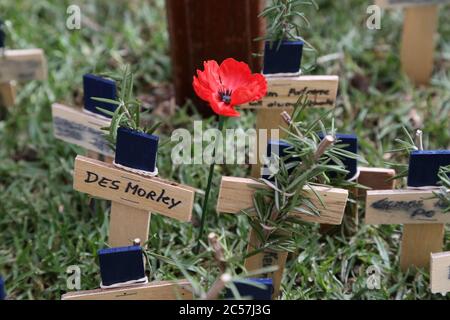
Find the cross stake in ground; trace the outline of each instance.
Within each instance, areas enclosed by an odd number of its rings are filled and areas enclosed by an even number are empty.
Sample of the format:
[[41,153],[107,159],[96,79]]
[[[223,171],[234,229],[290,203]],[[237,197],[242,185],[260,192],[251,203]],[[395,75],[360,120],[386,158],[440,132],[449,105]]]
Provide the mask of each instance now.
[[438,8],[439,4],[443,4],[450,3],[450,0],[407,0],[403,1],[395,0],[377,0],[375,4],[385,7],[404,7],[404,20],[401,51],[401,61],[403,70],[415,85],[425,85],[429,83],[433,69],[434,60],[435,44],[434,39],[438,21]]
[[415,266],[421,268],[428,268],[430,253],[442,251],[444,232],[443,224],[450,223],[450,215],[444,213],[442,206],[431,190],[404,190],[379,190],[367,191],[366,210],[366,223],[375,225],[390,224],[404,224],[400,260],[402,270],[406,270],[411,266]]
[[[264,185],[249,178],[226,177],[222,177],[217,208],[217,212],[239,214],[243,210],[253,207],[253,196],[255,189]],[[320,187],[314,187],[316,192],[320,195],[324,202],[325,207],[321,205],[314,192],[310,190],[311,199],[320,212],[320,216],[313,216],[302,214],[298,212],[292,212],[296,217],[306,222],[311,222],[333,224],[341,224],[348,197],[348,191],[343,189]],[[265,250],[264,252],[256,254],[246,259],[245,266],[248,271],[258,270],[264,267],[278,265],[278,270],[266,276],[273,279],[274,292],[273,297],[277,298],[279,294],[281,281],[282,276],[288,253],[269,250]],[[247,250],[249,253],[257,250],[260,246],[255,233],[251,232]]]
[[10,107],[15,104],[16,92],[16,83],[34,80],[45,80],[47,76],[47,69],[45,57],[43,51],[40,49],[34,49],[12,50],[0,48],[0,106]]
[[[134,239],[139,238],[145,243],[148,239],[149,225],[152,211],[182,221],[190,221],[193,207],[195,193],[192,188],[155,177],[146,177],[117,168],[110,164],[81,156],[76,157],[74,171],[74,189],[92,196],[112,201],[110,220],[108,244],[112,247],[119,247],[128,246]],[[70,293],[64,296],[63,299],[162,299],[177,298],[180,293],[183,298],[191,298],[192,294],[187,289],[190,285],[185,281],[153,283],[122,288],[91,290],[92,291]],[[176,292],[175,287],[182,289]]]

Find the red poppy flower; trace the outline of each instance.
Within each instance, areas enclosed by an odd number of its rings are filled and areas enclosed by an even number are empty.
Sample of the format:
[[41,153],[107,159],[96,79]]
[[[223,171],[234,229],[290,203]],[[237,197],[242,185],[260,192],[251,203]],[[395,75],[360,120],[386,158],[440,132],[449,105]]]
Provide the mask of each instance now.
[[220,67],[216,61],[212,60],[204,62],[204,71],[197,70],[197,77],[194,75],[193,83],[193,87],[197,95],[202,99],[208,102],[215,113],[225,116],[233,117],[241,115],[234,109],[235,106],[259,100],[265,96],[267,91],[267,83],[265,77],[261,74],[252,74],[250,68],[246,63],[237,61],[231,58],[222,61]]

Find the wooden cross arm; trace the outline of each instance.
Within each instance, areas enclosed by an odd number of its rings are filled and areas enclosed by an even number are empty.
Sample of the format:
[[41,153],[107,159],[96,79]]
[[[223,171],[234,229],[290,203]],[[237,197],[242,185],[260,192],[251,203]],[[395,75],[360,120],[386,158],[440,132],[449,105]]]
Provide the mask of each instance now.
[[[393,189],[395,186],[395,181],[393,178],[395,177],[396,173],[394,169],[381,168],[359,167],[358,170],[359,170],[358,183],[374,190],[378,190]],[[361,194],[365,194],[365,190],[361,189]]]
[[78,191],[86,193],[92,196],[109,200],[139,209],[157,213],[182,221],[191,221],[195,192],[193,188],[156,177],[146,177],[117,168],[113,165],[96,160],[81,156],[77,156],[75,160],[74,171],[74,189]]
[[430,276],[430,284],[432,293],[438,293],[445,294],[450,292],[450,252],[442,252],[438,253],[431,253]]
[[450,0],[375,0],[375,4],[382,7],[407,7],[425,5],[434,5],[450,3]]
[[109,126],[111,120],[83,112],[80,108],[66,106],[55,102],[52,106],[52,112],[54,136],[59,139],[66,142],[77,145],[86,149],[106,156],[113,157],[114,153],[109,146],[104,136],[105,132],[100,129]]
[[60,299],[65,300],[179,300],[193,300],[192,288],[188,281],[184,280],[180,280],[178,281],[168,281],[154,282],[146,284],[120,288],[108,289],[98,289],[92,290],[71,292],[63,295]]
[[47,68],[44,53],[42,49],[25,49],[23,50],[5,50],[3,56],[0,56],[0,83],[15,80],[19,81],[40,80],[45,80],[47,76]]
[[264,108],[292,108],[295,104],[300,96],[307,95],[313,107],[319,107],[334,108],[337,94],[339,77],[334,75],[328,76],[317,75],[317,76],[282,77],[268,77],[267,80],[268,87],[267,94],[262,100],[239,106],[242,108],[247,109]]
[[[230,177],[222,177],[221,184],[217,206],[217,211],[225,213],[238,213],[245,209],[253,207],[253,195],[256,188],[266,187],[265,185],[254,180],[246,178]],[[312,216],[293,211],[293,215],[306,222],[313,222],[331,224],[337,225],[341,224],[348,197],[348,190],[334,188],[318,187],[314,187],[315,191],[320,195],[324,202],[325,209],[321,204],[312,190],[305,188],[310,195],[311,200],[320,211],[320,216]]]
[[372,191],[367,191],[366,204],[366,224],[439,224],[450,223],[450,214],[444,214],[444,205],[435,196],[433,191],[425,190],[376,190]]

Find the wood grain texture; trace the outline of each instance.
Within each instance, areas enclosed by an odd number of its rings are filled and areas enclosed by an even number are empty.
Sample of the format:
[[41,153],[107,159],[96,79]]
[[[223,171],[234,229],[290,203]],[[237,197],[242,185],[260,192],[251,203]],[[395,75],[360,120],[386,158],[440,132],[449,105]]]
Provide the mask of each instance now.
[[433,5],[446,4],[450,3],[450,0],[375,0],[375,4],[385,8],[402,7],[422,6]]
[[111,289],[99,289],[83,291],[71,292],[63,295],[61,299],[64,300],[179,300],[192,300],[193,298],[192,289],[190,283],[185,280],[180,280],[178,281],[168,281],[154,282],[143,285],[139,285],[127,287]]
[[[243,210],[253,207],[253,194],[256,188],[264,187],[264,185],[254,180],[246,178],[230,177],[222,177],[217,206],[217,211],[225,213],[239,213]],[[302,214],[298,212],[292,212],[296,217],[306,222],[312,222],[334,224],[341,224],[348,196],[348,190],[334,188],[318,187],[314,187],[316,192],[321,196],[325,204],[325,209],[319,202],[313,191],[304,188],[310,195],[312,201],[319,210],[321,214],[320,216],[313,216]]]
[[[395,170],[392,169],[378,168],[358,167],[359,175],[357,181],[360,184],[375,190],[389,190],[395,188],[395,180],[388,180],[395,176]],[[351,208],[348,204],[347,207],[343,223],[345,230],[352,234],[357,231],[359,223],[359,215],[358,213],[359,201],[356,201]],[[366,190],[355,188],[349,190],[355,199],[364,199],[366,195]],[[323,223],[320,227],[320,232],[323,234],[327,234],[336,229],[336,226],[327,225]]]
[[[284,122],[280,116],[281,112],[286,111],[291,115],[294,109],[290,108],[277,108],[275,109],[259,109],[255,110],[256,114],[256,123],[258,151],[258,163],[252,165],[251,176],[255,178],[261,177],[261,172],[262,160],[267,153],[267,143],[269,139],[281,139],[286,136],[285,132],[278,128],[282,127],[286,128],[287,126],[286,122]],[[267,140],[262,141],[259,136],[260,130],[264,130],[263,129],[267,130]],[[273,134],[272,129],[278,129],[277,133]]]
[[114,157],[108,156],[103,155],[94,151],[86,150],[86,155],[87,157],[111,164],[113,163],[114,159]]
[[429,224],[450,223],[450,215],[443,212],[443,207],[435,197],[432,191],[425,190],[376,190],[374,191],[367,191],[366,204],[366,224]]
[[143,247],[146,247],[145,243],[148,241],[149,233],[149,228],[151,217],[151,213],[147,211],[135,208],[119,203],[113,201],[111,205],[108,244],[112,247],[119,247],[131,245],[134,239],[139,238]]
[[114,153],[109,146],[104,136],[105,132],[100,128],[109,126],[110,120],[103,117],[97,116],[84,112],[78,108],[71,107],[56,103],[52,104],[52,105],[52,112],[54,136],[59,139],[69,143],[74,144],[96,153],[110,157],[114,157]]
[[112,165],[78,155],[75,160],[74,171],[74,189],[78,191],[86,193],[92,196],[109,200],[139,209],[161,214],[182,221],[190,221],[192,213],[195,192],[189,187],[159,178],[146,177],[117,168]]
[[430,265],[430,254],[442,251],[444,234],[444,224],[431,224],[427,225],[423,224],[405,224],[403,228],[403,233],[401,247],[400,265],[402,270],[406,271],[409,267],[414,266],[418,268],[428,269]]
[[432,5],[430,6],[411,7],[405,8],[405,12],[401,50],[401,61],[403,70],[414,84],[419,85],[428,85],[432,74],[434,62],[434,55],[435,49],[434,36],[437,28],[438,14],[438,6]]
[[7,107],[7,108],[11,107],[15,105],[16,95],[16,85],[14,81],[8,81],[10,82],[0,83],[0,106]]
[[450,252],[443,252],[439,253],[431,253],[430,274],[430,285],[432,293],[438,293],[445,294],[450,292]]
[[3,55],[0,59],[0,82],[6,82],[14,80],[21,82],[23,81],[38,80],[45,80],[47,76],[47,70],[46,61],[43,50],[39,49],[25,49],[21,50],[5,50]]
[[[279,268],[277,270],[269,273],[265,273],[257,275],[254,277],[268,278],[272,278],[274,290],[272,297],[273,299],[277,299],[280,295],[281,285],[282,278],[288,256],[288,252],[281,252],[268,249],[267,250],[249,257],[245,260],[244,265],[247,271],[255,271],[264,268],[272,266],[276,266]],[[249,236],[249,242],[247,248],[247,253],[250,253],[260,248],[260,244],[257,237],[255,232],[252,229]]]
[[[394,169],[377,168],[359,167],[358,169],[360,173],[358,179],[358,183],[365,186],[370,188],[373,190],[390,190],[395,188],[395,180],[392,180],[393,177],[395,177],[396,173]],[[360,189],[358,192],[358,196],[366,196],[366,190]]]
[[339,76],[325,76],[319,75],[316,76],[282,77],[267,77],[268,90],[267,95],[262,100],[239,106],[240,108],[247,109],[272,108],[293,108],[299,97],[305,94],[309,97],[309,101],[312,103],[312,107],[334,108],[337,95]]

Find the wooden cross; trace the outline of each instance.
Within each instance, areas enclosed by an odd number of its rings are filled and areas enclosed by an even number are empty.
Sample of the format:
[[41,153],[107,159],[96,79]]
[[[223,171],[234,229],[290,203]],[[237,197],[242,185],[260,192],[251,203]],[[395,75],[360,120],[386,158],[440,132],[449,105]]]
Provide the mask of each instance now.
[[[341,224],[348,197],[348,191],[343,189],[320,187],[314,187],[314,191],[310,189],[305,189],[310,193],[311,200],[320,211],[320,216],[313,216],[307,215],[297,212],[292,212],[292,215],[306,222],[324,223],[336,225]],[[252,179],[233,177],[222,177],[217,206],[217,212],[239,214],[244,210],[253,207],[253,195],[256,189],[266,186]],[[280,291],[281,280],[288,253],[269,250],[265,250],[264,252],[251,256],[245,260],[245,266],[248,271],[258,270],[264,267],[278,265],[278,270],[264,276],[272,278],[274,290],[273,297],[277,298]],[[251,230],[247,250],[249,253],[261,248],[255,232]],[[321,205],[314,192],[318,193],[324,201],[325,206]]]
[[[283,110],[292,113],[295,104],[300,96],[307,95],[313,107],[334,108],[335,104],[338,87],[338,76],[298,76],[296,77],[267,77],[268,89],[266,97],[259,101],[240,106],[243,109],[256,109],[256,130],[262,129],[266,129],[268,133],[268,140],[271,136],[270,129],[277,129],[281,126],[286,126],[279,115]],[[252,176],[258,179],[261,175],[261,164],[258,160],[258,163],[252,166]],[[259,155],[266,155],[265,145],[263,148],[258,148]]]
[[[74,173],[74,189],[92,196],[112,201],[109,230],[108,244],[112,247],[121,247],[129,245],[134,239],[138,238],[146,242],[149,236],[149,227],[152,211],[182,221],[191,221],[195,192],[193,188],[155,177],[146,177],[117,168],[107,163],[81,156],[77,156],[75,160]],[[121,288],[95,290],[65,294],[62,299],[161,299],[176,298],[180,295],[185,298],[192,298],[192,293],[188,291],[189,284],[184,281],[153,283]],[[179,288],[178,292],[173,288]]]
[[430,275],[430,279],[431,289],[432,293],[440,293],[444,295],[450,291],[450,252],[443,252],[439,253],[431,253]]
[[43,50],[39,49],[34,49],[12,50],[0,48],[0,106],[9,107],[15,105],[16,89],[16,82],[22,82],[34,80],[45,80],[47,76],[47,69],[46,62]]
[[432,74],[434,62],[434,55],[435,47],[434,38],[437,27],[438,17],[438,5],[443,4],[450,3],[450,0],[377,0],[376,4],[383,7],[403,7],[405,11],[402,40],[401,53],[401,58],[402,68],[415,85],[424,85],[428,84]]
[[[63,141],[85,148],[91,158],[103,159],[107,162],[112,163],[114,153],[109,146],[104,136],[105,132],[100,129],[110,125],[110,118],[93,112],[97,112],[95,106],[99,106],[104,107],[105,103],[93,101],[91,97],[100,97],[104,98],[115,99],[116,84],[111,80],[89,74],[83,76],[84,98],[84,106],[82,109],[74,107],[70,107],[59,103],[52,104],[52,112],[54,133],[55,137]],[[109,108],[113,108],[109,103]]]
[[443,225],[450,222],[450,214],[445,214],[442,204],[434,195],[433,190],[404,190],[377,190],[367,191],[366,202],[366,216],[365,220],[367,224],[381,225],[384,224],[404,224],[400,259],[401,269],[405,271],[411,266],[415,266],[421,268],[428,268],[430,253],[442,251],[444,231]]

